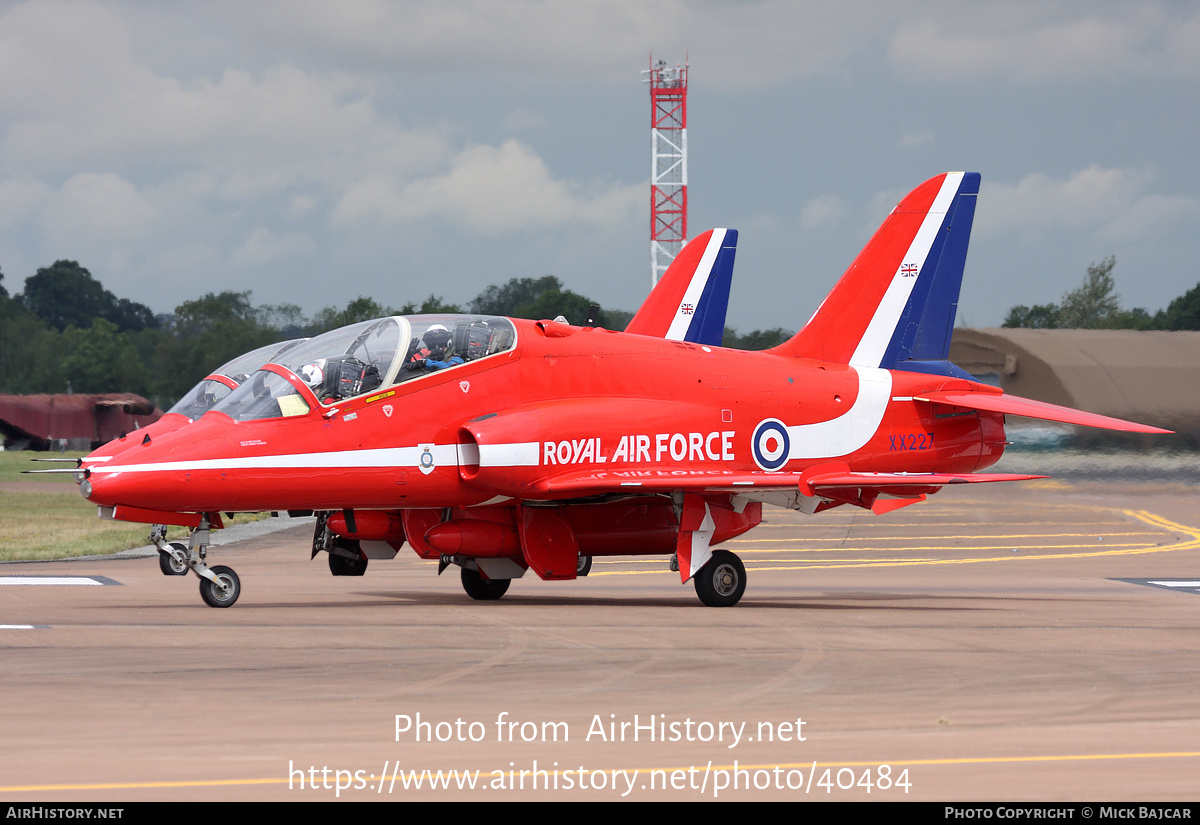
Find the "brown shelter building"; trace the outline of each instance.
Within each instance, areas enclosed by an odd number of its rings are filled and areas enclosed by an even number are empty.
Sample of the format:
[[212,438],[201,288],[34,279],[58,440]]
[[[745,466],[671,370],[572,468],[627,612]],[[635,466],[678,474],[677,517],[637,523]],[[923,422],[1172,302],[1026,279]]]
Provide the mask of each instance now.
[[0,435],[6,449],[29,449],[38,450],[55,449],[90,450],[120,436],[156,421],[162,415],[149,400],[136,395],[127,393],[95,395],[80,394],[64,395],[14,395],[0,396]]
[[1015,395],[1171,429],[1181,433],[1200,434],[1200,332],[1060,329],[956,329],[950,349],[950,360],[968,372]]

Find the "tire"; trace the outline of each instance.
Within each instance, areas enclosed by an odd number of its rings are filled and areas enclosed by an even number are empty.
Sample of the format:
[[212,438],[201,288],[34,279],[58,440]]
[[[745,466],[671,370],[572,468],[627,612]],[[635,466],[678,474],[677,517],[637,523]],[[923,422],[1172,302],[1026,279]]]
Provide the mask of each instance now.
[[[159,561],[160,571],[167,576],[182,576],[187,574],[188,568],[186,564],[181,563],[175,558],[169,554],[161,552],[159,554]],[[171,543],[171,547],[181,552],[186,556],[188,552],[188,548],[184,545],[180,543]]]
[[585,577],[589,575],[592,565],[592,556],[579,555],[577,563],[577,568],[576,573],[577,577]]
[[209,569],[217,578],[219,585],[205,578],[201,578],[200,585],[200,592],[203,600],[208,606],[216,608],[226,608],[232,606],[237,600],[240,594],[240,582],[235,572],[227,566],[216,566]]
[[730,607],[736,605],[744,593],[746,585],[746,573],[743,563],[735,554],[722,550],[713,551],[711,559],[694,577],[694,585],[698,596],[702,603],[710,607]]
[[499,599],[507,592],[512,579],[486,579],[477,571],[463,567],[461,573],[461,580],[465,591],[472,599],[486,601]]
[[[332,551],[328,553],[328,563],[330,571],[333,576],[364,576],[369,560],[361,556],[351,558]],[[358,542],[353,542],[354,546],[345,548],[354,552],[358,552]]]

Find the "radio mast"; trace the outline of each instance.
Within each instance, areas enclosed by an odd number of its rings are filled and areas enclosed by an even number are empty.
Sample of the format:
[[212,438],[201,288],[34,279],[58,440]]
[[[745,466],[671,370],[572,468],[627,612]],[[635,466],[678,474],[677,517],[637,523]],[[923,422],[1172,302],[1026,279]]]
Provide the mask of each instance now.
[[651,68],[642,72],[649,84],[652,107],[651,128],[652,143],[650,243],[652,288],[684,245],[687,231],[687,138],[686,127],[687,63],[670,68],[665,60],[654,61],[651,56]]

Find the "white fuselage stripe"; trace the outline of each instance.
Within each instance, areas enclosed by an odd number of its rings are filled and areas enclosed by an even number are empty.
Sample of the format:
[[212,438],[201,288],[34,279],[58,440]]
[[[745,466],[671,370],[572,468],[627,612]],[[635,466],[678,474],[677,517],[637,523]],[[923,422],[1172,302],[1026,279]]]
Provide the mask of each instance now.
[[859,384],[858,394],[851,408],[836,418],[813,424],[787,426],[790,446],[787,460],[840,457],[854,452],[869,442],[878,430],[891,399],[892,377],[888,370],[852,366],[858,376]]
[[422,456],[427,448],[433,459],[433,466],[458,466],[458,455],[477,457],[483,467],[534,466],[538,464],[538,442],[488,445],[459,444],[420,446],[258,456],[235,457],[96,467],[90,470],[94,475],[141,472],[227,470],[420,467]]
[[[964,177],[964,172],[948,173],[942,186],[891,281],[849,363],[858,366],[879,367],[916,282],[922,276],[929,252]],[[919,275],[912,277],[906,276],[902,268],[916,264]]]
[[521,443],[495,444],[484,444],[478,445],[478,462],[480,467],[501,467],[538,466],[540,461],[539,449],[541,442],[523,442]]

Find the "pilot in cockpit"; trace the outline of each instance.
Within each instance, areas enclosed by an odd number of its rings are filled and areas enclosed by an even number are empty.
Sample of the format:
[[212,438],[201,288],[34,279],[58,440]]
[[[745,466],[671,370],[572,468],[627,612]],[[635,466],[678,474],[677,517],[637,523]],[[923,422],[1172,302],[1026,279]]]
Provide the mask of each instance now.
[[453,352],[451,332],[443,324],[433,324],[424,333],[421,343],[411,355],[408,361],[403,367],[404,371],[415,371],[420,370],[433,371],[464,364],[463,358]]

